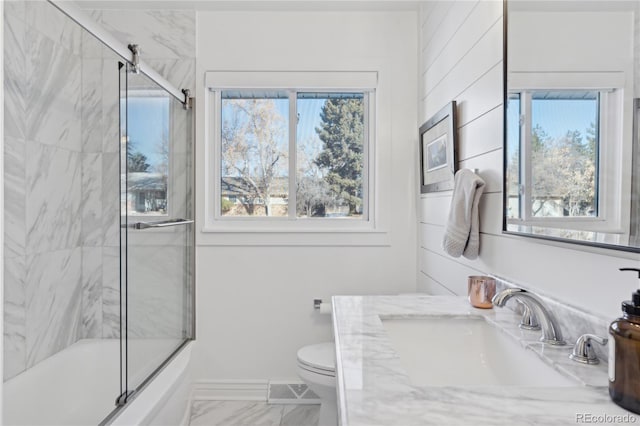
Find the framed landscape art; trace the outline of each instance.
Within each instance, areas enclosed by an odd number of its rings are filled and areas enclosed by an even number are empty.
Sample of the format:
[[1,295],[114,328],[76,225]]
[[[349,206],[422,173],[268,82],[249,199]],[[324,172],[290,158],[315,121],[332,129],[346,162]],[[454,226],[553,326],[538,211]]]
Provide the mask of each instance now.
[[422,125],[419,130],[420,150],[420,181],[421,193],[439,192],[453,189],[456,160],[456,145],[457,141],[456,132],[456,102],[452,101]]

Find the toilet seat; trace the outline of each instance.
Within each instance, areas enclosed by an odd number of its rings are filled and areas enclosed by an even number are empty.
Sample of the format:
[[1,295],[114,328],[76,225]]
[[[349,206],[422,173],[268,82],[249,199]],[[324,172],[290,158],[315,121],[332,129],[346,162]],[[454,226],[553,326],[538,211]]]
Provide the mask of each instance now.
[[334,426],[338,425],[337,403],[335,355],[335,345],[332,341],[326,343],[314,344],[300,348],[297,353],[297,374],[307,385],[309,389],[319,397],[321,403],[318,424],[324,426]]
[[327,376],[335,377],[335,345],[331,342],[310,345],[300,348],[297,353],[298,363],[299,367],[310,372]]
[[299,362],[298,367],[303,370],[316,374],[325,376],[333,378],[335,377],[335,371],[325,370],[314,368]]

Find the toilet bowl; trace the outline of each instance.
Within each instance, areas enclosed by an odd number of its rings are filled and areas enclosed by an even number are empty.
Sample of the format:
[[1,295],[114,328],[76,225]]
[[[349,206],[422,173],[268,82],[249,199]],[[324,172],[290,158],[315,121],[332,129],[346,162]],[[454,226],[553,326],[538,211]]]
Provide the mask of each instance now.
[[327,342],[325,343],[313,344],[300,348],[297,353],[297,372],[300,378],[307,384],[310,389],[320,397],[321,403],[319,422],[319,426],[337,426],[337,400],[335,370],[335,346],[333,342]]

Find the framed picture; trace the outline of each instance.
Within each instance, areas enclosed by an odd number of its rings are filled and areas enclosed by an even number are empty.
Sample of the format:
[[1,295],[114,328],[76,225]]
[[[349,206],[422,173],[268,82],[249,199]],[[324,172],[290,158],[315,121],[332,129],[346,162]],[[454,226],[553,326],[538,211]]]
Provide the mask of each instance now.
[[420,165],[421,193],[426,193],[450,190],[454,188],[454,178],[456,163],[456,147],[457,143],[456,130],[456,102],[452,101],[422,125],[419,130],[420,150]]

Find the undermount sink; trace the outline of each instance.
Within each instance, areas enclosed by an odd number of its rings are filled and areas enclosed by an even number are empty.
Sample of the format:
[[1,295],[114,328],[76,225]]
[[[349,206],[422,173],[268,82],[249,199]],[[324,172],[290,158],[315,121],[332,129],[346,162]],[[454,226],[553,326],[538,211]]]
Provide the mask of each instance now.
[[506,334],[501,332],[482,318],[438,318],[400,319],[383,319],[383,325],[393,346],[400,358],[401,363],[409,376],[410,382],[416,386],[503,386],[507,385],[541,387],[576,386],[576,382],[565,377]]

